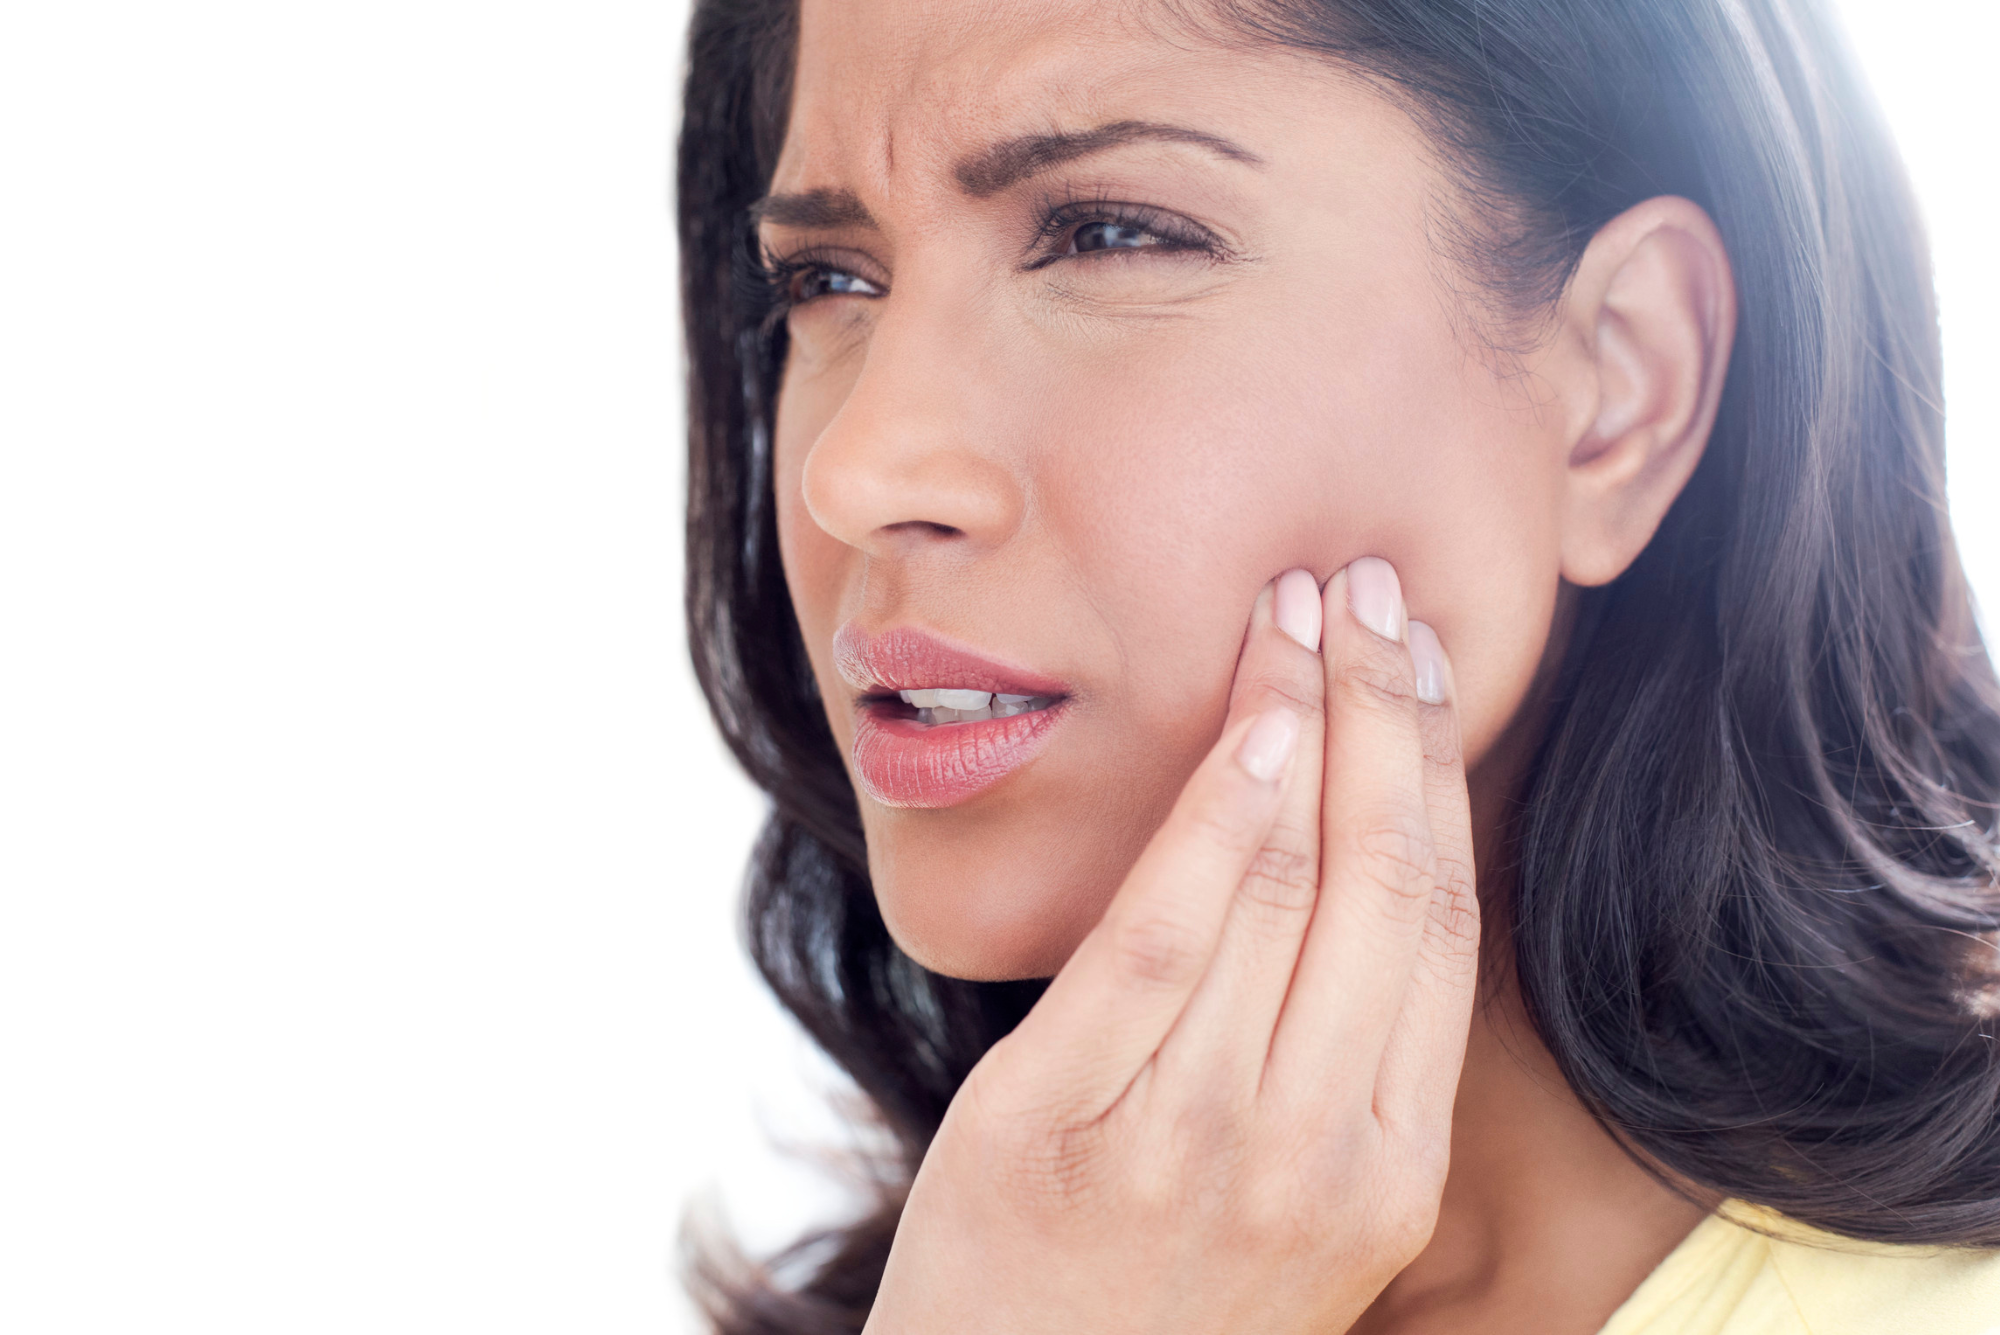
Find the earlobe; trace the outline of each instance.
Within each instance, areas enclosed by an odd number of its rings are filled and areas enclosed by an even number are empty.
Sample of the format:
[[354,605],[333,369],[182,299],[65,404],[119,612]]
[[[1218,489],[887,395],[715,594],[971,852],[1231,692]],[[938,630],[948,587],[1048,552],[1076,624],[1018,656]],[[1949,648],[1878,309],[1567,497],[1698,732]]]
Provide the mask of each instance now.
[[1698,464],[1717,413],[1734,334],[1736,297],[1729,260],[1718,229],[1701,207],[1678,197],[1657,197],[1634,207],[1602,227],[1586,250],[1566,296],[1563,320],[1585,364],[1578,381],[1588,389],[1566,448],[1561,576],[1574,585],[1601,585],[1619,576],[1645,547]]

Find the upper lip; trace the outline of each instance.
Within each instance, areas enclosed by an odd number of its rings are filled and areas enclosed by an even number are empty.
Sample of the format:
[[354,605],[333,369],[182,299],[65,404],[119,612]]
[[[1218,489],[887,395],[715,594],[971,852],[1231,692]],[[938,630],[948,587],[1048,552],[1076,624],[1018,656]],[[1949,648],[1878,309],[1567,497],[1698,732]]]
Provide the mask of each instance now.
[[1064,697],[1071,693],[1067,685],[1056,678],[1001,662],[913,627],[894,627],[872,635],[853,622],[847,622],[834,635],[835,665],[842,679],[863,695],[932,688],[975,690],[1011,695]]

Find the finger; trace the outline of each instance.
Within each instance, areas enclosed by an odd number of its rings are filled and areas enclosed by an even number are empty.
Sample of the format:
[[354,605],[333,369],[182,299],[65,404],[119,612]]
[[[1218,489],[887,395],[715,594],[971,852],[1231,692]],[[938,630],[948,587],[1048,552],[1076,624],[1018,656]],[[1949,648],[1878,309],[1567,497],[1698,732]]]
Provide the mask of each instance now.
[[1274,1039],[1270,1077],[1284,1097],[1301,1097],[1323,1106],[1333,1101],[1372,1100],[1376,1071],[1411,975],[1429,909],[1435,866],[1427,804],[1424,755],[1414,669],[1405,641],[1406,618],[1396,572],[1380,558],[1361,558],[1335,576],[1326,589],[1324,641],[1328,730],[1323,787],[1321,893]]
[[1299,737],[1276,820],[1230,902],[1213,961],[1160,1051],[1160,1087],[1183,1090],[1195,1097],[1253,1097],[1262,1076],[1271,1036],[1312,910],[1318,886],[1321,771],[1324,751],[1324,674],[1318,654],[1322,619],[1321,587],[1309,571],[1295,568],[1265,587],[1253,610],[1232,690],[1232,714],[1244,717],[1282,706],[1299,718]]
[[1058,1115],[1089,1120],[1110,1108],[1157,1051],[1208,967],[1230,900],[1275,820],[1298,734],[1298,719],[1288,709],[1279,708],[1232,721],[1184,789],[1173,810],[1136,863],[1105,913],[1013,1035],[993,1054],[1010,1069],[998,1086],[1012,1085],[1018,1097],[1056,1102]]
[[1480,923],[1468,795],[1453,674],[1445,651],[1429,625],[1412,621],[1408,637],[1416,678],[1425,760],[1426,795],[1436,866],[1434,889],[1403,1007],[1391,1030],[1376,1083],[1376,1105],[1385,1122],[1447,1136],[1453,1100],[1462,1069],[1470,1015],[1476,993]]

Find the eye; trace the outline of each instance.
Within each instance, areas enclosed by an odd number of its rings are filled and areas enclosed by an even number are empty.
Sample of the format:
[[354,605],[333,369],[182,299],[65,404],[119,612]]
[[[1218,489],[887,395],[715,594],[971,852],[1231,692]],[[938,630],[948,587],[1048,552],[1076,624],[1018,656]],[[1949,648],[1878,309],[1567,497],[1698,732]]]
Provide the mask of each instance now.
[[793,272],[787,285],[787,293],[790,303],[795,306],[826,296],[852,295],[870,297],[881,295],[881,289],[875,284],[853,272],[814,264],[803,266]]
[[1079,254],[1108,250],[1137,249],[1171,244],[1161,237],[1140,227],[1115,221],[1101,220],[1083,223],[1071,235],[1068,254]]
[[1210,230],[1180,215],[1148,206],[1116,203],[1100,200],[1076,200],[1050,204],[1038,231],[1037,255],[1024,266],[1030,270],[1079,257],[1103,258],[1106,254],[1148,252],[1158,256],[1181,255],[1225,259],[1229,251]]

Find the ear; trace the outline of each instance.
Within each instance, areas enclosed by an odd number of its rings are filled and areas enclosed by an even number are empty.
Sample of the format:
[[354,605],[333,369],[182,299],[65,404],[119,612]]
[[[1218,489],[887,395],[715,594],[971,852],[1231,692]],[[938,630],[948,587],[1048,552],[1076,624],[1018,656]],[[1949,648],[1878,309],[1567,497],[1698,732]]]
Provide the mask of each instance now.
[[1565,296],[1557,342],[1563,349],[1563,398],[1568,402],[1561,545],[1562,577],[1575,585],[1602,585],[1621,575],[1647,544],[1695,469],[1715,420],[1735,330],[1736,301],[1732,270],[1719,231],[1702,208],[1683,198],[1657,196],[1610,220],[1590,241]]

